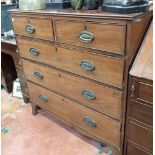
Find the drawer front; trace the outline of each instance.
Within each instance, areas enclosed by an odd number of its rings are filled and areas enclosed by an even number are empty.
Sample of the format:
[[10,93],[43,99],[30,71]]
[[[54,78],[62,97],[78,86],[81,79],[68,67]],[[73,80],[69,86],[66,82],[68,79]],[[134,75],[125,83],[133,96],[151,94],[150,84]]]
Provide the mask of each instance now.
[[128,139],[143,147],[148,150],[151,151],[153,150],[153,134],[152,130],[148,129],[145,127],[139,125],[132,122],[129,122],[128,127]]
[[130,94],[132,99],[142,102],[148,102],[152,104],[153,102],[153,86],[150,84],[145,83],[134,79],[132,81],[131,79]]
[[[114,117],[118,119],[122,119],[122,93],[118,91],[90,82],[68,74],[63,73],[52,68],[46,67],[47,66],[37,64],[24,60],[23,63],[24,72],[27,79],[52,90],[58,92],[75,100],[80,102],[81,103],[98,111],[106,114],[110,116]],[[40,78],[36,77],[35,72],[41,73],[42,77],[43,78]]]
[[137,87],[137,98],[144,101],[151,102],[152,104],[153,100],[153,87],[150,85],[140,82],[138,82]]
[[131,117],[137,120],[142,122],[143,123],[147,124],[151,126],[153,125],[153,107],[150,105],[143,104],[138,102],[130,101],[129,110],[129,117]]
[[[121,88],[124,86],[122,86],[123,80],[124,60],[116,58],[108,57],[90,53],[77,51],[63,48],[54,48],[53,46],[41,43],[26,41],[18,39],[19,47],[20,51],[24,57],[30,58],[36,61],[42,62],[56,67],[73,73],[78,74],[85,77],[101,82]],[[32,55],[29,51],[30,48],[34,48],[38,50],[39,54],[36,56]]]
[[135,146],[135,144],[128,143],[127,146],[127,155],[151,155],[151,154],[146,152],[139,148]]
[[126,26],[120,25],[115,25],[103,23],[90,23],[84,22],[84,23],[73,21],[55,21],[56,41],[61,43],[65,43],[79,46],[83,46],[83,47],[95,49],[104,51],[108,51],[124,55],[125,46],[125,42]]
[[16,34],[24,35],[26,36],[35,37],[40,39],[51,40],[53,41],[54,40],[53,33],[52,21],[50,19],[36,18],[16,17],[12,17],[14,30]]
[[22,57],[28,58],[36,61],[43,62],[47,64],[53,64],[52,61],[53,63],[53,58],[56,52],[56,51],[55,47],[49,44],[48,44],[41,42],[36,42],[38,41],[24,39],[20,37],[17,37],[18,48],[20,53]]
[[116,147],[119,148],[120,144],[120,128],[121,124],[119,122],[109,118],[83,106],[79,105],[79,104],[50,91],[40,87],[36,85],[29,82],[28,81],[28,85],[30,96],[31,94],[31,99],[42,108],[48,111],[53,113],[58,116],[85,130],[89,133],[91,134]]

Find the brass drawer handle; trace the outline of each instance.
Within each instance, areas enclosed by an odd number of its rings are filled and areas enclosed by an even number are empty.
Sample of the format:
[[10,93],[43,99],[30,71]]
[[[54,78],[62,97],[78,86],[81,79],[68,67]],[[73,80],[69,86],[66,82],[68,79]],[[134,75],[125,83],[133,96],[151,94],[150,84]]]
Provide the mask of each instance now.
[[43,79],[43,74],[40,72],[36,72],[38,71],[34,72],[34,76],[38,79]]
[[96,98],[95,94],[89,91],[85,90],[84,91],[83,89],[82,94],[85,99],[91,100],[95,100]]
[[42,95],[40,95],[39,98],[41,102],[46,103],[48,100],[46,96]]
[[91,43],[94,39],[94,35],[91,33],[85,30],[81,32],[76,36],[78,37],[80,41],[88,43]]
[[35,48],[30,48],[29,50],[32,55],[34,56],[38,56],[39,55],[39,51]]
[[96,127],[97,126],[96,122],[92,119],[88,117],[85,117],[83,120],[85,124],[91,127]]
[[30,34],[34,33],[35,29],[35,27],[33,25],[29,24],[28,23],[25,27],[26,32],[30,33]]
[[80,66],[84,69],[88,71],[92,71],[95,70],[95,65],[91,62],[87,60],[83,60],[80,62]]

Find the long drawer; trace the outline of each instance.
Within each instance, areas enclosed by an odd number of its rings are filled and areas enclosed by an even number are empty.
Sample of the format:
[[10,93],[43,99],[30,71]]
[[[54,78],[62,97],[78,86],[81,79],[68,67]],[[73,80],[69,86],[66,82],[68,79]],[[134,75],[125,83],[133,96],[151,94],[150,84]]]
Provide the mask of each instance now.
[[73,45],[81,46],[83,47],[95,49],[105,51],[109,51],[115,53],[122,54],[122,56],[125,52],[125,45],[126,29],[126,25],[111,24],[105,23],[82,22],[73,21],[55,21],[54,23],[55,27],[56,41],[61,43],[65,43]]
[[[122,118],[122,92],[108,88],[109,87],[104,87],[88,81],[59,71],[50,67],[50,68],[44,65],[40,65],[26,60],[23,60],[23,66],[25,75],[27,79],[36,83],[43,86],[70,97],[71,98],[80,102],[100,112],[102,112],[116,118],[121,120]],[[42,76],[40,77],[37,76]]]
[[20,17],[12,17],[13,24],[15,33],[18,34],[32,37],[48,40],[54,41],[53,32],[53,28],[51,19],[43,18],[36,18]]
[[[19,38],[18,40],[19,48],[21,55],[24,57],[32,59],[36,61],[42,62],[56,67],[73,73],[78,74],[85,77],[101,82],[121,88],[123,87],[123,78],[124,64],[124,60],[122,59],[104,56],[99,55],[86,52],[82,52],[68,49],[62,48],[59,47],[55,48],[51,45],[38,42],[30,41]],[[38,54],[31,54],[33,53],[37,53],[38,50]]]
[[31,83],[32,82],[28,82],[29,93],[31,97],[31,100],[41,107],[43,109],[53,113],[54,114],[66,120],[79,127],[98,138],[110,144],[119,149],[120,149],[120,135],[121,123],[98,113],[92,110],[80,105],[79,104],[61,96],[48,90],[36,85]]
[[143,147],[151,152],[152,152],[153,148],[153,134],[152,130],[144,126],[142,126],[139,124],[137,124],[131,121],[129,121],[128,128],[128,139],[137,144],[141,146],[142,147]]

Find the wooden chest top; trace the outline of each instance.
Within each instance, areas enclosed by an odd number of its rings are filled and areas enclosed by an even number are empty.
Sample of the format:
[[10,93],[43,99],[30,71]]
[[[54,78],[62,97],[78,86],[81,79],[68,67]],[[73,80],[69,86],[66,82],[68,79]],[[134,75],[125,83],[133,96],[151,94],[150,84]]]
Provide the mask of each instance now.
[[[141,16],[145,14],[142,12],[140,13],[126,14],[122,14],[107,12],[100,10],[102,9],[96,10],[84,10],[86,9],[78,10],[74,10],[70,8],[68,9],[64,9],[48,10],[41,10],[27,11],[23,11],[16,9],[11,10],[12,13],[16,13],[20,14],[22,13],[32,15],[39,14],[37,13],[44,15],[52,15],[50,14],[57,16],[67,16],[82,17],[97,18],[118,19],[123,19],[132,20]],[[152,8],[151,7],[149,12],[146,12],[146,14],[151,12],[152,12]]]

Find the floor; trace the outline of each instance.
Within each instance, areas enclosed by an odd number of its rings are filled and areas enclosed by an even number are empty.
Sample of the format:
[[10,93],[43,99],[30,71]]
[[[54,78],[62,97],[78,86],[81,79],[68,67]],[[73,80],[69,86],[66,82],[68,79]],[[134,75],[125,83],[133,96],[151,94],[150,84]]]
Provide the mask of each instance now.
[[99,154],[106,155],[111,155],[112,153],[110,149],[107,146],[101,147],[99,143],[74,131],[73,129],[63,124],[41,111],[34,117],[31,112],[31,108],[30,104],[25,104],[22,99],[19,99],[15,97],[12,97],[12,94],[7,94],[3,88],[1,94],[1,98],[2,108],[1,113],[2,117],[1,124],[2,122],[1,131],[1,142],[2,152],[1,150],[2,155],[95,155]]

